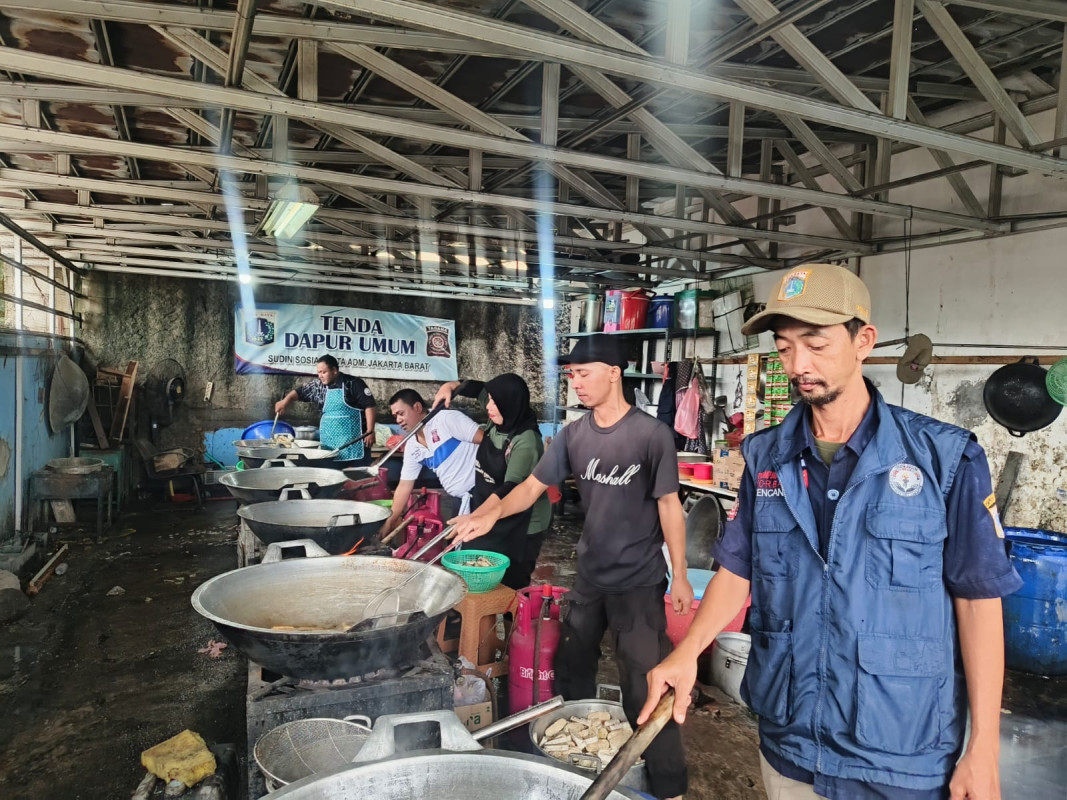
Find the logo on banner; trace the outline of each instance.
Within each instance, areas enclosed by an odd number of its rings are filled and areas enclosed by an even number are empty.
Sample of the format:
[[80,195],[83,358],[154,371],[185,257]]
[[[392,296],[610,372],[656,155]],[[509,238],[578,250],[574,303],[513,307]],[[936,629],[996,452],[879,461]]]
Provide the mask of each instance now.
[[244,321],[244,335],[246,343],[260,347],[272,344],[275,340],[277,317],[277,311],[257,311],[253,319]]
[[442,326],[428,325],[424,327],[427,336],[426,355],[429,357],[436,357],[451,358],[451,351],[449,337],[449,329]]
[[781,486],[777,473],[773,471],[764,471],[757,474],[756,493],[758,497],[780,497],[784,496],[784,491]]
[[905,463],[898,463],[889,471],[889,485],[893,492],[904,497],[913,497],[920,493],[924,484],[924,477],[918,467]]

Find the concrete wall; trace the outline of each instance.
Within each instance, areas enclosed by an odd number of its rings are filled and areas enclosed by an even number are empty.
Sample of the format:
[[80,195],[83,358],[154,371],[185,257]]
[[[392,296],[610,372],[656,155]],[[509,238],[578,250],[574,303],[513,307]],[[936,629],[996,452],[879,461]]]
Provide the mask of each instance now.
[[[187,399],[175,410],[176,424],[162,432],[161,443],[167,446],[200,446],[203,431],[226,427],[244,427],[255,421],[272,418],[274,402],[307,378],[275,375],[237,375],[234,370],[233,337],[233,308],[238,299],[237,284],[94,272],[83,284],[89,299],[80,303],[84,318],[81,334],[88,346],[87,359],[90,365],[123,366],[129,360],[137,360],[142,374],[164,359],[173,358],[185,367],[187,375]],[[522,375],[528,382],[536,405],[544,402],[540,311],[533,307],[424,298],[322,291],[274,286],[253,286],[256,301],[332,305],[410,313],[456,320],[459,376],[485,380],[509,370]],[[387,413],[388,396],[400,388],[411,385],[430,399],[436,389],[435,383],[367,380],[378,401],[379,414]],[[318,412],[306,404],[295,404],[288,418],[293,424],[317,424]],[[207,381],[215,383],[211,403],[202,401]]]
[[[50,459],[70,455],[70,429],[54,435],[49,428],[47,418],[48,387],[59,352],[50,350],[50,339],[29,334],[22,334],[18,348],[13,334],[0,333],[0,542],[10,539],[17,530],[22,530],[25,519],[30,473],[42,469]],[[21,493],[23,518],[16,519],[16,493]],[[17,355],[18,349],[22,349],[23,355]]]

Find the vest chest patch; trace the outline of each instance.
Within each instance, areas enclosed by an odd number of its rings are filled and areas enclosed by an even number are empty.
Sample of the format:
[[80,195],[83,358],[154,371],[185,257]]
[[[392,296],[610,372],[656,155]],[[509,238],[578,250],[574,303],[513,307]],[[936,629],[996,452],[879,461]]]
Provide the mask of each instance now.
[[924,484],[924,477],[919,468],[913,465],[901,462],[892,467],[888,474],[888,479],[890,487],[895,494],[904,497],[913,497],[920,493]]
[[756,496],[761,498],[780,497],[784,497],[784,491],[781,486],[777,473],[773,471],[758,472],[756,484]]

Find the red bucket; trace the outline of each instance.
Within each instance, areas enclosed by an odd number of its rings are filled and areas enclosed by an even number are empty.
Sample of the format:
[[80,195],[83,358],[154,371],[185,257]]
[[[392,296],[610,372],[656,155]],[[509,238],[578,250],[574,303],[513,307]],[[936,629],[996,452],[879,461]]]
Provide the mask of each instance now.
[[627,291],[615,290],[608,290],[606,294],[606,299],[604,317],[604,332],[610,332],[620,330],[636,330],[644,327],[651,298],[642,290]]

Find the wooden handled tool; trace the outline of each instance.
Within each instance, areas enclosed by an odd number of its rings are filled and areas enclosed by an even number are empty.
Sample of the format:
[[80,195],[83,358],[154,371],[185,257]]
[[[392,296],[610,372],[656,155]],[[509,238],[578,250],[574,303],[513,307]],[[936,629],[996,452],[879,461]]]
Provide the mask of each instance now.
[[611,794],[622,779],[633,766],[644,751],[662,730],[671,718],[675,695],[673,688],[667,690],[648,719],[642,724],[619,750],[615,756],[582,796],[579,800],[604,800]]

